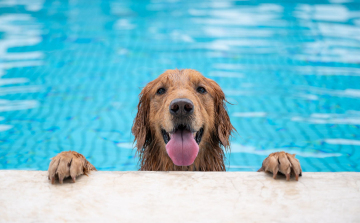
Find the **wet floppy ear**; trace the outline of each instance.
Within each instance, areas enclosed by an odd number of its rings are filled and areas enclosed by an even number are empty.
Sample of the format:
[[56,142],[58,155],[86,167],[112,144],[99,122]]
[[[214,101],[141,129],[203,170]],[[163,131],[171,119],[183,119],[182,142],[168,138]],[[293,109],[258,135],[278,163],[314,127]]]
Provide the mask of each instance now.
[[150,97],[149,92],[151,88],[149,83],[141,92],[139,96],[138,111],[133,123],[132,132],[135,137],[134,142],[136,141],[136,146],[138,150],[140,150],[145,147],[146,147],[149,142],[151,137],[149,121],[150,105]]
[[214,90],[214,96],[213,94],[214,99],[215,111],[215,123],[220,143],[226,148],[230,146],[230,144],[229,139],[233,131],[235,130],[230,121],[229,115],[228,114],[226,110],[226,102],[225,95],[220,87],[215,81],[211,80],[210,81],[211,86]]

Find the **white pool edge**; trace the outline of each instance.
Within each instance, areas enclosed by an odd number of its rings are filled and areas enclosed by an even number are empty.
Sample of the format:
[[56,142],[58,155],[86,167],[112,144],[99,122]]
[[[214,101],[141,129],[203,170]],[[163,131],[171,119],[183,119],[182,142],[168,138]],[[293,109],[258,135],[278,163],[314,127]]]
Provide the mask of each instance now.
[[360,222],[360,173],[350,172],[328,173],[315,173],[305,172],[298,182],[293,180],[287,183],[283,177],[275,180],[265,173],[245,172],[114,172],[101,171],[93,172],[89,177],[85,176],[80,177],[75,184],[68,180],[62,185],[51,185],[47,179],[47,172],[41,171],[0,170],[0,222],[174,222],[346,222]]

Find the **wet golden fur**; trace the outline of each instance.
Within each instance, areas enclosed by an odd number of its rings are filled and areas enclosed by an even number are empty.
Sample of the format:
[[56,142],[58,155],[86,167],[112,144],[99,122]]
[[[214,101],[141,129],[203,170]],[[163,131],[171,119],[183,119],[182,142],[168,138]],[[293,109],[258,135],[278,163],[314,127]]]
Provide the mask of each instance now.
[[[140,160],[140,170],[153,171],[189,170],[192,171],[226,171],[224,161],[225,157],[224,150],[228,150],[230,145],[229,138],[234,130],[227,113],[225,103],[226,103],[225,96],[219,85],[214,81],[205,77],[197,71],[188,69],[180,70],[168,70],[153,81],[147,84],[141,92],[139,97],[138,112],[134,121],[132,129],[135,138],[137,150]],[[189,98],[194,104],[194,115],[192,121],[194,128],[204,128],[204,133],[201,141],[199,145],[199,153],[192,165],[182,167],[174,165],[167,153],[165,148],[166,144],[163,140],[161,133],[161,127],[169,131],[173,128],[169,111],[170,102],[177,98]],[[199,86],[204,87],[208,93],[200,95],[196,90]],[[157,90],[162,87],[167,89],[165,95],[160,95],[156,94]]]

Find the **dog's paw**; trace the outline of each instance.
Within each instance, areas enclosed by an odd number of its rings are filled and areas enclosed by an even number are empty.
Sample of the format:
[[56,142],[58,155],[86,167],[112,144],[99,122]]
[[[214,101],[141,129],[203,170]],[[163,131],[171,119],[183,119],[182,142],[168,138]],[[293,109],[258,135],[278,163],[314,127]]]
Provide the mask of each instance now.
[[75,183],[76,177],[83,174],[87,175],[91,171],[97,169],[82,155],[74,151],[65,151],[67,152],[62,152],[55,156],[50,163],[48,171],[48,179],[51,180],[51,183],[54,184],[57,178],[62,185],[64,178],[71,177],[73,182]]
[[299,160],[295,158],[295,154],[290,154],[283,151],[281,152],[276,152],[271,154],[263,161],[262,166],[258,171],[259,172],[264,171],[273,173],[273,177],[275,180],[278,172],[279,172],[285,175],[286,176],[286,180],[290,181],[290,176],[295,176],[297,182],[299,176],[302,176],[302,171]]

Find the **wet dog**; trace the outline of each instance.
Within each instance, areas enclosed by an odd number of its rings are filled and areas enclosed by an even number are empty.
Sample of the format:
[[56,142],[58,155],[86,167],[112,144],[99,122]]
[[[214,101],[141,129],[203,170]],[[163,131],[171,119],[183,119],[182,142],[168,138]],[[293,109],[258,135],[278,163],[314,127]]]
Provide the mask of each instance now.
[[[147,84],[140,94],[137,114],[133,124],[132,131],[134,135],[140,163],[140,170],[151,171],[225,171],[225,152],[230,146],[229,138],[235,130],[231,123],[226,108],[226,101],[225,96],[219,85],[214,81],[205,77],[197,71],[189,69],[182,70],[168,70],[153,81]],[[81,154],[73,151],[60,153],[52,159],[49,168],[49,178],[53,184],[57,178],[61,184],[65,177],[71,177],[75,183],[76,176],[86,174],[95,169]],[[283,152],[272,153],[263,163],[259,171],[273,172],[274,179],[279,171],[289,179],[291,175],[295,176],[297,181],[299,174],[301,177],[301,169],[299,161],[293,155]]]

